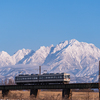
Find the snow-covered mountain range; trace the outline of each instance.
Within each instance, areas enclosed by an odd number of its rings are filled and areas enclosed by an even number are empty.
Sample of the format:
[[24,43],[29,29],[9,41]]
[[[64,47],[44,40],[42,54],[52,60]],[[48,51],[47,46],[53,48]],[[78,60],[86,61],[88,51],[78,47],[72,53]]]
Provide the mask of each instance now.
[[97,82],[98,80],[98,74],[100,55],[100,49],[96,47],[94,46],[96,45],[86,43],[84,42],[80,42],[74,39],[73,39],[69,41],[67,41],[67,40],[58,44],[55,46],[52,45],[47,47],[43,46],[42,46],[36,51],[28,49],[26,49],[18,50],[15,54],[11,56],[6,52],[4,51],[0,52],[0,78],[3,79],[6,77],[7,78],[13,78],[21,72],[25,74],[26,73],[30,74],[33,73],[38,73],[38,67],[41,66],[42,68],[42,74],[44,70],[47,70],[47,72],[52,73],[52,72],[55,73],[66,72],[70,74],[71,76],[71,82]]

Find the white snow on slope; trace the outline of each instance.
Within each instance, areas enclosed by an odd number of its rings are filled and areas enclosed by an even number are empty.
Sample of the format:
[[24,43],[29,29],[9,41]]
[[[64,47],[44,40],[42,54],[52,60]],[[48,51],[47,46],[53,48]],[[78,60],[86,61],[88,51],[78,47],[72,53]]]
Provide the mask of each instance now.
[[25,49],[23,48],[22,50],[18,50],[12,57],[14,61],[13,60],[14,64],[15,64],[19,62],[20,60],[24,58],[24,56],[28,55],[31,51],[30,49]]
[[2,66],[13,65],[14,63],[12,58],[7,52],[3,51],[1,52],[0,53],[0,66]]
[[[38,73],[38,71],[34,70],[39,68],[37,67],[41,65],[42,67],[42,73],[43,71],[43,70],[47,70],[47,72],[55,72],[53,73],[65,72],[69,73],[71,76],[71,82],[97,82],[98,80],[98,68],[100,57],[100,49],[96,47],[92,44],[89,44],[84,42],[80,42],[74,39],[73,39],[69,41],[67,41],[67,40],[58,44],[55,46],[52,45],[48,47],[42,46],[36,51],[31,50],[27,49],[27,50],[24,49],[20,50],[17,52],[12,56],[3,51],[0,54],[0,65],[4,67],[1,67],[0,70],[0,77],[15,77],[18,73],[19,71],[23,71],[23,73]],[[11,66],[12,65],[14,66]]]
[[19,64],[30,64],[36,66],[42,65],[44,62],[50,51],[51,47],[53,47],[53,45],[52,45],[49,47],[41,46],[39,50],[38,50],[30,56],[28,57],[26,58],[28,59],[22,60],[24,61]]

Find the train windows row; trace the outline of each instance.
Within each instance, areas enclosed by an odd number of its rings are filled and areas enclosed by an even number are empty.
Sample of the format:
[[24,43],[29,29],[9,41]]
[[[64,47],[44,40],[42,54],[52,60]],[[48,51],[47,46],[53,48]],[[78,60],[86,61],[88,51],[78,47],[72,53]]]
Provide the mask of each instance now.
[[[62,76],[40,76],[39,79],[62,79],[64,77]],[[27,80],[38,79],[38,77],[29,77],[23,78],[25,77],[21,78],[17,77],[16,80]]]
[[34,79],[38,79],[38,77],[29,77],[27,78],[16,78],[16,80],[29,80]]
[[63,78],[63,76],[48,76],[44,77],[42,76],[38,78],[41,79],[56,79]]

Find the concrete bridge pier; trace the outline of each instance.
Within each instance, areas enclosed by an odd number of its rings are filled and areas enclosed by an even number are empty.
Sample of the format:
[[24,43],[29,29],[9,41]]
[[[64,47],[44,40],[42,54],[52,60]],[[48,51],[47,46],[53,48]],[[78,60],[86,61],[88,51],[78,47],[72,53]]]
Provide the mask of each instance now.
[[39,93],[39,89],[31,89],[30,92],[30,96],[32,96],[33,95],[36,99],[38,97]]
[[71,100],[72,96],[72,89],[63,89],[62,92],[62,98],[65,100]]
[[4,90],[6,89],[2,90],[2,95],[3,97],[8,95],[9,91],[10,90]]

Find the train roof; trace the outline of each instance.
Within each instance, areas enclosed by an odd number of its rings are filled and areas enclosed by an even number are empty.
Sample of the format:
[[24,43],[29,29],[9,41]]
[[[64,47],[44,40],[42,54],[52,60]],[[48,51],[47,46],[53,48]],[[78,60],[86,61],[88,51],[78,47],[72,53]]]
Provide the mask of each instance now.
[[[62,75],[67,75],[65,74],[69,75],[71,74],[65,73],[44,73],[40,75],[59,75],[59,74]],[[34,75],[38,75],[40,74],[20,74],[17,76],[27,76]]]
[[69,74],[67,73],[43,73],[43,75],[55,75],[60,74],[64,75],[65,74]]
[[40,75],[38,74],[20,74],[17,76],[25,76],[36,75]]

